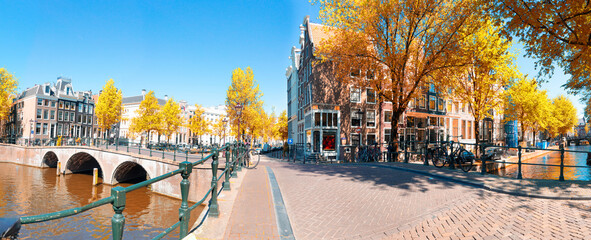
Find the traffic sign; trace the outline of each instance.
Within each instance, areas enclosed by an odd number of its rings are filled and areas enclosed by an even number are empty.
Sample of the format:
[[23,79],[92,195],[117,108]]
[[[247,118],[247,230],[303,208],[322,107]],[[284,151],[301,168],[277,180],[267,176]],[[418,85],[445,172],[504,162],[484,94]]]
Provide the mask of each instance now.
[[292,143],[293,145],[293,139],[291,138],[290,137],[287,141],[287,143],[291,145]]

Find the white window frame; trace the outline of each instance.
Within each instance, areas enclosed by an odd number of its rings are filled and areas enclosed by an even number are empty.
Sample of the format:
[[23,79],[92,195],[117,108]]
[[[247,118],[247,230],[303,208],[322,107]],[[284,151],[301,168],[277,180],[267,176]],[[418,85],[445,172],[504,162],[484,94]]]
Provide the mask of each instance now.
[[[350,102],[353,103],[360,103],[361,101],[361,95],[360,88],[351,87],[350,94]],[[353,93],[356,92],[358,97],[356,101],[354,101],[353,97]]]
[[[369,104],[376,104],[377,100],[377,95],[376,91],[373,90],[373,88],[366,88],[366,102]],[[372,102],[369,101],[368,91],[370,91],[371,90],[374,94],[374,101]]]
[[[376,118],[376,111],[374,110],[366,110],[365,113],[366,119],[365,123],[366,121],[366,127],[369,128],[376,128],[377,123]],[[371,111],[373,114],[373,126],[368,126],[369,122],[370,124],[369,118],[368,116]]]

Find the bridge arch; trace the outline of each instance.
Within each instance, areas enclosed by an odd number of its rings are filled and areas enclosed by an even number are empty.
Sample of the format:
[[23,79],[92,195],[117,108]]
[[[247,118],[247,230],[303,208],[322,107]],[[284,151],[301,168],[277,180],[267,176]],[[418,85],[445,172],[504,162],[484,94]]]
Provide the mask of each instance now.
[[72,155],[68,160],[65,169],[67,173],[88,173],[92,174],[93,168],[98,168],[100,178],[103,178],[103,169],[100,163],[93,156],[88,153],[84,152],[79,152]]
[[52,168],[56,168],[59,160],[55,152],[51,151],[49,151],[45,153],[42,160],[42,165],[45,166]]
[[145,180],[150,179],[150,173],[141,165],[136,162],[132,161],[125,161],[117,166],[113,172],[112,179],[111,183],[114,185],[118,183],[137,183]]

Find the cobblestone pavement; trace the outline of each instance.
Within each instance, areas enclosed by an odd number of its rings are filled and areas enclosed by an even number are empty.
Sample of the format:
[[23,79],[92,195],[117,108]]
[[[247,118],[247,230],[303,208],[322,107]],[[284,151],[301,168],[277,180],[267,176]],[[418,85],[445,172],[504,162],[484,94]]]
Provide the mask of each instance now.
[[296,239],[591,239],[591,201],[578,201],[556,200],[520,197],[488,191],[401,170],[359,165],[335,165],[293,164],[272,161],[264,163],[273,168],[281,189]]

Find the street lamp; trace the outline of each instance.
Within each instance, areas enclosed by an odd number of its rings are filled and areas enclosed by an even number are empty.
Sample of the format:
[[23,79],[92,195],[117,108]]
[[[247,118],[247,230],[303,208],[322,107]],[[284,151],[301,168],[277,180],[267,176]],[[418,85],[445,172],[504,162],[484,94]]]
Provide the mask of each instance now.
[[222,120],[223,124],[223,144],[225,144],[225,139],[226,135],[225,137],[226,124],[228,121],[228,120],[225,116]]
[[33,127],[33,126],[36,121],[32,119],[31,118],[29,122],[30,122],[29,142],[29,146],[31,146],[32,137],[30,136],[32,135],[34,130]]
[[239,103],[235,106],[235,109],[237,113],[238,119],[238,127],[239,137],[239,141],[242,141],[241,123],[241,112],[242,114],[243,105]]

